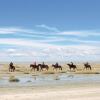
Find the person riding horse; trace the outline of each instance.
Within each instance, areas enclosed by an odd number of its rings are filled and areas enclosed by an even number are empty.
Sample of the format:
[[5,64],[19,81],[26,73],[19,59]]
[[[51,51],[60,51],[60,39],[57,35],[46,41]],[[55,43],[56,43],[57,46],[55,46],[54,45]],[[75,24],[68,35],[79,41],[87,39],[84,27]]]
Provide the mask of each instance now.
[[74,63],[72,61],[71,64],[66,64],[69,66],[70,72],[72,68],[75,72],[75,69],[77,69],[76,65],[72,64]]
[[15,65],[14,67],[13,62],[10,62],[9,67],[9,71],[14,72],[15,70]]
[[83,68],[87,70],[88,69],[92,70],[90,69],[92,69],[90,64],[87,62],[83,65],[86,67]]
[[55,68],[57,72],[57,69],[62,70],[62,66],[58,64],[58,63],[57,61],[55,65],[53,64],[52,63],[53,71]]
[[40,71],[44,71],[42,70],[44,69],[48,70],[49,68],[50,67],[43,62],[42,64],[38,64],[39,68],[40,66]]
[[39,71],[39,67],[36,63],[35,61],[33,64],[30,64],[31,69],[32,67],[31,71],[34,70],[35,72],[35,68],[38,72]]

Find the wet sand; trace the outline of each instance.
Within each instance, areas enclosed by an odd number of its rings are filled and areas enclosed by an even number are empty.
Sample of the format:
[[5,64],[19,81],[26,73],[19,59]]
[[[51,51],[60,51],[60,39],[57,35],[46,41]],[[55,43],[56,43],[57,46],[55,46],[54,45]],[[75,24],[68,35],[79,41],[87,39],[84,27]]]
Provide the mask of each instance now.
[[84,84],[83,86],[71,87],[68,88],[67,86],[63,86],[49,87],[50,86],[46,87],[30,87],[24,88],[26,87],[22,88],[0,88],[0,100],[42,100],[40,99],[45,100],[100,100],[100,85],[93,85],[89,86],[87,85],[85,86]]

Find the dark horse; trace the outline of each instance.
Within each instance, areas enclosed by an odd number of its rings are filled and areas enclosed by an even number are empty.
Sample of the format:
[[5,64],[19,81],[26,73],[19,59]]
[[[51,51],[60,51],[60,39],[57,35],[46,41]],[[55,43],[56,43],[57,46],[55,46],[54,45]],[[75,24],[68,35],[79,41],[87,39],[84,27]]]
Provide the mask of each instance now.
[[9,72],[14,72],[15,71],[15,67],[12,62],[9,64]]
[[42,64],[38,64],[39,68],[40,66],[40,71],[44,71],[42,70],[45,69],[48,71],[49,67],[48,65]]
[[88,69],[92,70],[91,65],[90,65],[88,63],[84,64],[85,67],[83,68],[87,70]]
[[76,65],[72,64],[66,64],[69,66],[70,72],[72,68],[75,72],[75,69],[77,69]]
[[54,64],[56,65],[52,64],[52,67],[54,67],[53,70],[55,69],[58,70],[56,69],[62,70],[62,66],[58,65]]
[[38,65],[30,64],[31,69],[32,67],[31,71],[34,70],[35,72],[35,68],[38,72],[39,70],[39,66]]

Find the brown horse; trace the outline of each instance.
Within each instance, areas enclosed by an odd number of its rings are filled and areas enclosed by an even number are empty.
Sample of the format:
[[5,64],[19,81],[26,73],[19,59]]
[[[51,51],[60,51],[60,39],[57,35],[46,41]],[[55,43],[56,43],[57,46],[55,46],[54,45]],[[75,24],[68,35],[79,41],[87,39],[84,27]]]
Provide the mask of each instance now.
[[48,71],[49,67],[48,65],[42,64],[38,64],[39,68],[40,66],[40,71],[44,71],[42,70],[45,69]]
[[39,66],[38,65],[30,64],[30,68],[32,68],[31,71],[34,70],[35,72],[35,68],[38,72],[39,70]]
[[14,72],[15,70],[15,66],[11,65],[9,65],[9,72]]
[[62,70],[62,66],[58,65],[54,64],[56,65],[52,64],[53,70],[56,69],[57,72],[57,69]]
[[87,62],[85,65],[84,63],[84,69],[89,70],[89,69],[92,70],[91,65],[90,66]]
[[76,65],[70,64],[66,64],[69,66],[70,72],[72,68],[75,72],[75,69],[77,69]]

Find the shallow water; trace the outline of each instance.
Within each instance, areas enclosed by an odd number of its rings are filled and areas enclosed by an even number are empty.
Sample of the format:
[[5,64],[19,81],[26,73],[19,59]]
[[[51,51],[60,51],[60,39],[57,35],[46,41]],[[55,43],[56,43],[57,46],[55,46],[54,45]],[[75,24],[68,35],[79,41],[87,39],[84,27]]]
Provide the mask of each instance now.
[[62,73],[60,74],[54,74],[42,75],[34,76],[30,75],[16,76],[16,78],[17,78],[21,81],[17,82],[9,82],[9,78],[8,76],[4,77],[3,76],[0,80],[0,87],[9,87],[24,86],[39,86],[44,85],[42,86],[49,85],[56,85],[71,84],[76,84],[80,83],[78,84],[87,83],[85,84],[90,83],[90,84],[93,83],[100,83],[100,75],[98,74],[70,74]]

